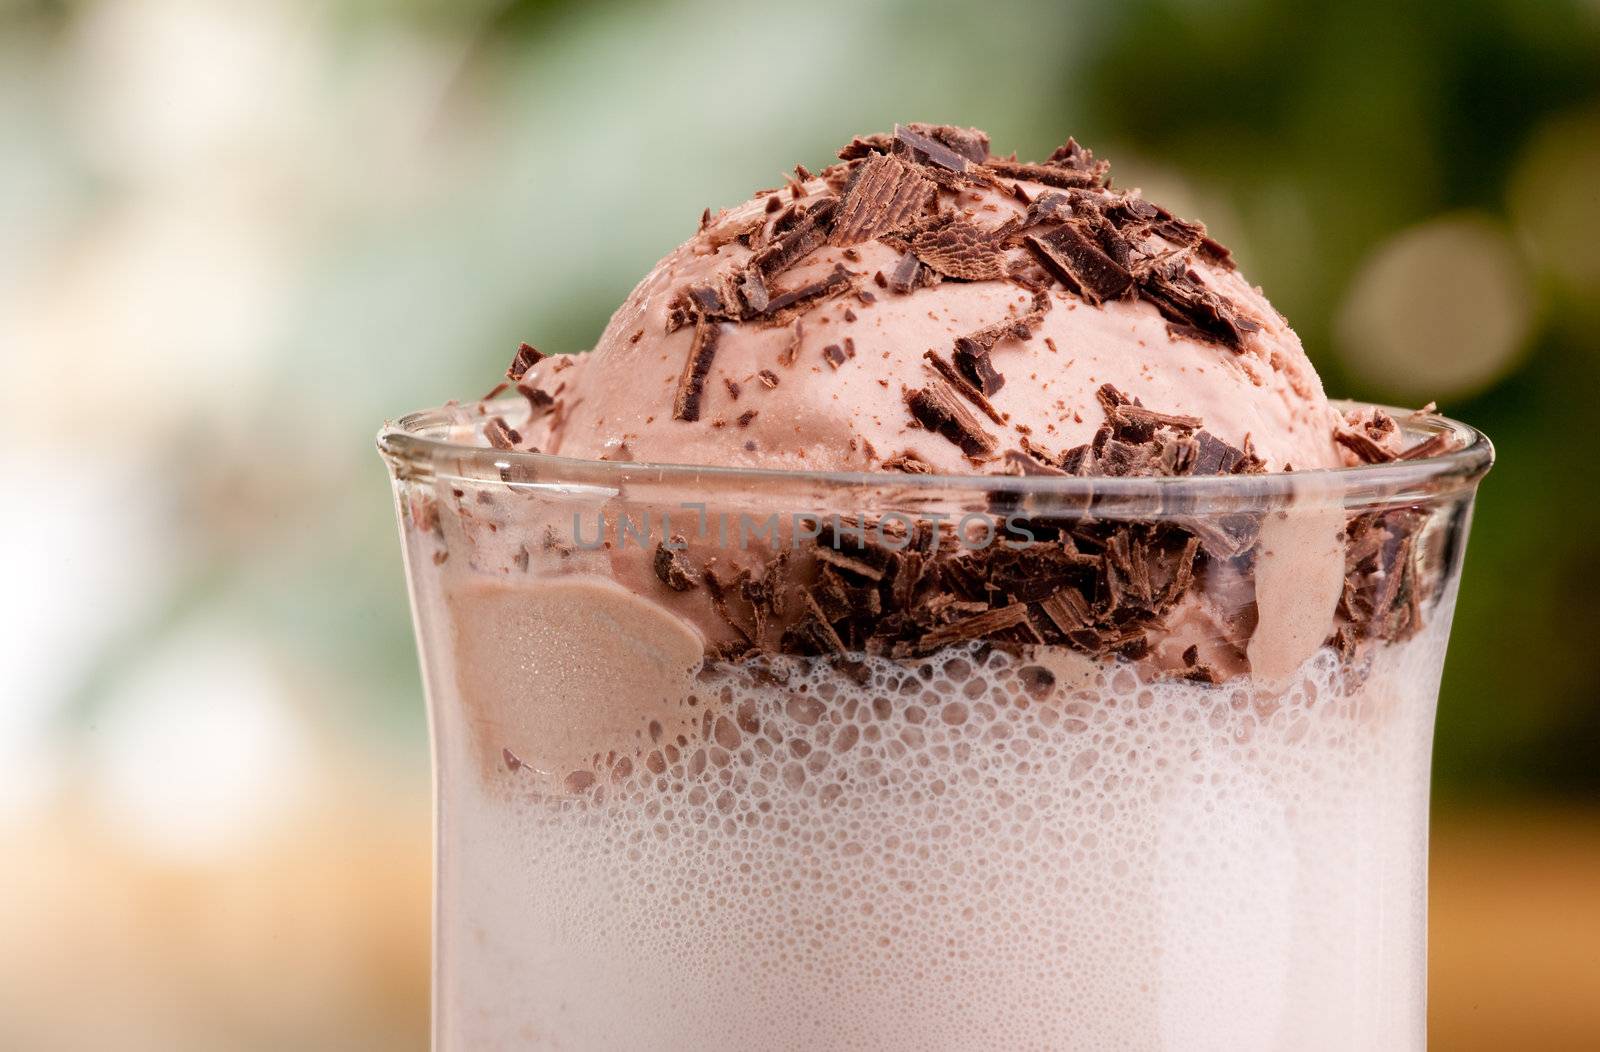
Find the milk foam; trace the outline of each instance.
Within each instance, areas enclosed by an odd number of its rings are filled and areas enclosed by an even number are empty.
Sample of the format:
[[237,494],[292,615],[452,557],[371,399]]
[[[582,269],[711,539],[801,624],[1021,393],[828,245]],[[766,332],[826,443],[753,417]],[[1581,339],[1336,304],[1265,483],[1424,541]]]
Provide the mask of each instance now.
[[865,685],[820,663],[781,686],[755,684],[735,673],[703,676],[695,700],[710,731],[665,762],[635,762],[629,775],[577,795],[549,795],[511,767],[485,774],[465,742],[456,698],[435,696],[441,787],[437,1020],[440,1049],[722,1050],[1221,1049],[1406,1049],[1423,1047],[1427,780],[1433,710],[1448,617],[1408,643],[1379,649],[1360,681],[1323,650],[1282,690],[1139,680],[1131,669],[1107,669],[1087,688],[1045,687],[1027,660],[963,648],[919,665],[871,659]]

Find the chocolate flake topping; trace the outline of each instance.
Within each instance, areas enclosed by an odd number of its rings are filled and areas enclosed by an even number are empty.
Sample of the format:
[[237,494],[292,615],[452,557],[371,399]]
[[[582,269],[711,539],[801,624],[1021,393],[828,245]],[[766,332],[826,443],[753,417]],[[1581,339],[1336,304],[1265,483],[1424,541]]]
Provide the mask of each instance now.
[[971,458],[991,453],[996,445],[995,437],[983,430],[974,417],[959,403],[950,387],[943,383],[935,382],[927,386],[910,392],[907,397],[907,403],[913,417],[927,429],[940,434],[956,445]]
[[1152,267],[1139,284],[1139,295],[1154,304],[1166,318],[1234,351],[1242,351],[1245,335],[1260,330],[1258,323],[1239,314],[1236,306],[1205,286],[1198,275],[1179,259]]
[[839,246],[854,245],[904,227],[921,215],[935,199],[937,187],[898,157],[875,154],[860,167],[838,207],[830,240],[831,244]]
[[683,550],[686,546],[686,539],[681,535],[673,535],[670,539],[671,546],[665,543],[657,543],[653,563],[654,572],[667,587],[678,592],[688,591],[699,583],[700,578],[684,556]]
[[951,387],[982,411],[996,424],[1003,426],[1007,423],[989,401],[982,390],[971,382],[953,365],[931,348],[924,353],[924,357],[941,377],[950,383]]
[[515,390],[528,401],[530,408],[530,419],[550,410],[555,404],[555,399],[549,393],[525,383],[518,382],[515,386]]
[[[1252,474],[1266,470],[1246,439],[1242,450],[1201,429],[1198,418],[1152,411],[1107,383],[1097,391],[1097,398],[1106,412],[1106,421],[1090,443],[1068,450],[1055,463],[1070,474],[1133,477],[1185,475]],[[1216,544],[1230,550],[1238,548],[1240,538],[1212,537]]]
[[1105,410],[1108,422],[1120,437],[1132,436],[1141,441],[1148,441],[1158,428],[1164,427],[1185,432],[1194,431],[1202,425],[1198,417],[1162,413],[1147,409],[1109,384],[1103,384],[1097,391],[1097,399]]
[[997,343],[1005,339],[1029,340],[1052,304],[1047,293],[1035,296],[1035,308],[1026,315],[995,324],[958,338],[955,342],[954,358],[956,367],[967,380],[985,395],[992,395],[1004,385],[1004,378],[993,366],[990,353]]
[[972,281],[999,279],[1005,275],[1003,248],[1007,231],[1003,228],[990,229],[979,226],[952,213],[930,228],[918,232],[911,241],[910,249],[923,264],[947,277]]
[[1090,188],[1103,185],[1104,171],[1086,171],[1070,167],[1050,164],[1032,164],[998,160],[988,162],[986,167],[1001,176],[1062,188]]
[[852,273],[841,265],[836,265],[832,271],[824,277],[793,289],[777,292],[768,299],[760,313],[774,316],[784,310],[798,306],[812,304],[842,293],[854,287]]
[[1397,455],[1384,447],[1362,432],[1340,428],[1335,431],[1334,440],[1351,451],[1365,464],[1373,464],[1386,463],[1397,459]]
[[786,631],[783,641],[787,648],[802,654],[843,654],[847,647],[811,592],[801,592],[800,599],[804,611],[799,621]]
[[887,282],[888,287],[894,292],[905,294],[924,284],[925,271],[914,252],[907,251],[900,258]]
[[[1239,352],[1262,324],[1209,279],[1207,266],[1232,267],[1230,255],[1204,229],[1108,182],[1108,166],[1071,139],[1039,165],[992,157],[982,132],[942,125],[910,124],[850,142],[816,183],[804,169],[740,219],[704,216],[698,249],[735,244],[729,271],[680,290],[669,306],[669,328],[694,327],[675,397],[674,417],[696,421],[724,324],[791,325],[776,363],[792,366],[805,332],[799,317],[833,296],[853,294],[851,313],[875,297],[855,282],[904,295],[942,280],[1013,282],[1036,293],[1033,311],[968,333],[924,355],[932,372],[904,393],[912,420],[1000,474],[1138,477],[1256,474],[1266,469],[1246,435],[1237,446],[1207,431],[1199,418],[1152,409],[1108,384],[1096,393],[1105,418],[1088,443],[1062,451],[1045,450],[1027,428],[1010,428],[989,400],[1007,381],[995,363],[1001,341],[1033,337],[1057,283],[1092,306],[1137,296],[1157,307],[1175,338],[1207,340]],[[1261,523],[1258,514],[1173,516],[1154,521],[1104,519],[997,481],[989,505],[1020,515],[1038,539],[1031,545],[972,548],[931,522],[858,523],[824,532],[813,547],[746,569],[692,565],[677,536],[656,550],[654,570],[665,588],[680,592],[703,585],[715,610],[738,638],[718,651],[732,661],[773,650],[820,656],[843,669],[857,652],[913,657],[972,640],[1009,648],[1043,643],[1093,655],[1144,656],[1186,594],[1210,581],[1249,578]],[[1345,586],[1331,643],[1345,649],[1367,639],[1399,639],[1416,630],[1431,589],[1421,510],[1404,508],[1356,515],[1347,526]],[[1392,420],[1350,421],[1337,440],[1368,463],[1433,455],[1449,443],[1440,435],[1401,452]],[[783,275],[822,249],[829,265],[841,259],[868,273],[879,263],[861,244],[874,241],[898,253],[898,261],[869,278],[836,264],[820,278],[785,281]],[[1170,674],[1201,682],[1220,681],[1234,669],[1204,644],[1185,653]],[[882,459],[867,445],[863,454],[886,471],[930,475],[934,465],[909,449]],[[823,360],[836,370],[854,355],[852,339],[818,340]],[[542,355],[525,345],[507,375],[515,383]],[[521,441],[502,419],[484,426],[492,445]],[[1251,613],[1247,597],[1226,614],[1248,639]],[[863,539],[875,525],[905,543],[892,551]],[[1004,454],[982,416],[1010,435]],[[755,374],[765,389],[776,387],[779,374],[764,368]],[[990,226],[972,218],[985,210],[1011,216]],[[537,413],[549,396],[524,393]],[[749,408],[735,423],[748,427],[757,411]]]
[[1393,641],[1407,639],[1422,627],[1421,603],[1438,589],[1439,575],[1426,578],[1418,571],[1417,546],[1427,514],[1419,509],[1406,507],[1354,515],[1346,527],[1346,581],[1336,613],[1339,626],[1330,642],[1348,652],[1358,637]]
[[519,432],[509,426],[503,417],[495,416],[486,422],[484,428],[485,437],[493,448],[500,450],[514,450],[521,442],[521,436]]
[[976,128],[918,123],[913,122],[907,125],[910,130],[929,137],[943,144],[973,162],[981,164],[989,157],[990,140],[986,133]]
[[1074,138],[1069,136],[1067,142],[1053,151],[1047,163],[1053,166],[1060,166],[1093,173],[1102,179],[1109,170],[1109,163],[1104,161],[1096,161],[1092,152],[1078,143]]
[[851,142],[837,151],[836,156],[843,161],[851,161],[869,157],[876,153],[887,153],[893,148],[895,139],[890,134],[876,133],[871,135],[853,137]]
[[894,138],[925,159],[928,163],[958,173],[966,173],[971,160],[983,161],[983,157],[973,158],[930,136],[903,125],[895,125]]
[[910,474],[928,474],[933,473],[933,467],[926,461],[913,451],[907,450],[886,459],[882,462],[882,469],[898,471]]
[[990,609],[933,629],[924,635],[918,643],[918,650],[930,651],[957,643],[988,638],[1003,630],[1015,627],[1027,621],[1027,606],[1022,603],[1013,603],[1006,606]]
[[699,419],[705,382],[715,355],[720,335],[720,322],[700,317],[696,322],[690,349],[679,379],[673,413],[675,420],[694,421]]
[[505,374],[508,380],[515,382],[520,381],[527,372],[534,365],[548,356],[525,342],[520,344],[518,349],[512,361]]
[[[827,241],[829,228],[837,203],[837,198],[828,197],[817,201],[799,213],[792,225],[751,258],[749,266],[763,278],[771,278],[788,269]],[[783,219],[781,215],[774,225]]]
[[1041,453],[1034,450],[1024,437],[1021,450],[1007,450],[1002,455],[1002,459],[1005,463],[1005,472],[1019,476],[1063,476],[1067,473],[1057,466]]
[[[804,340],[804,326],[802,320],[796,319],[791,326],[789,338],[785,346],[780,352],[778,358],[779,364],[786,366],[792,365]],[[773,386],[777,385],[775,380]]]
[[1026,236],[1026,243],[1048,270],[1071,289],[1093,305],[1120,298],[1130,293],[1133,287],[1133,276],[1072,224],[1058,226],[1048,234]]

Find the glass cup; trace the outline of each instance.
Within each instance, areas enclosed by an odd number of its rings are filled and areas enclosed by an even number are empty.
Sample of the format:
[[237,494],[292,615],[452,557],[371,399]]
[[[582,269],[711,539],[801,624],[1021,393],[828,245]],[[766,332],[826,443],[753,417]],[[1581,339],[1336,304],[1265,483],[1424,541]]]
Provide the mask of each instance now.
[[1420,458],[1343,470],[1184,478],[820,474],[580,461],[485,448],[476,436],[490,410],[479,404],[418,413],[382,430],[378,444],[392,472],[430,712],[436,789],[435,1048],[697,1049],[1420,1049],[1425,1046],[1426,872],[1430,749],[1437,693],[1476,485],[1493,461],[1487,438],[1442,417],[1397,417]]

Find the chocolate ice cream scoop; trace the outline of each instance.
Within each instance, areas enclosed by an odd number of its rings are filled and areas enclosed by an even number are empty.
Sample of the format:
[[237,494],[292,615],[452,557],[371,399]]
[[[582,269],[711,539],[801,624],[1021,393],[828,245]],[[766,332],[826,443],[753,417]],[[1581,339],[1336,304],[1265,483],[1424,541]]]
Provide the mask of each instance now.
[[[490,446],[590,460],[916,475],[1197,476],[1303,472],[1401,456],[1399,429],[1386,417],[1347,421],[1331,407],[1297,336],[1204,228],[1110,182],[1108,165],[1071,139],[1040,164],[995,157],[977,129],[915,124],[852,140],[819,175],[800,167],[785,185],[703,218],[695,235],[660,261],[617,310],[592,352],[549,357],[523,344],[506,375],[519,397],[483,417],[476,437]],[[911,569],[828,530],[797,552],[791,530],[771,539],[794,556],[781,566],[700,532],[669,554],[662,538],[595,554],[612,578],[694,625],[713,647],[913,655],[962,639],[1061,645],[1095,656],[1146,658],[1161,673],[1222,680],[1253,669],[1263,681],[1288,675],[1338,631],[1346,585],[1345,514],[1314,474],[1295,477],[1293,520],[1280,514],[1122,522],[1092,517],[1065,527],[1048,517],[1026,533],[1043,542],[1020,554],[1007,545],[975,551],[935,536]],[[780,613],[750,583],[776,577],[799,598]],[[1030,510],[1001,502],[992,509],[1002,517]]]
[[1251,451],[1268,470],[1338,466],[1330,405],[1296,335],[1202,228],[1108,182],[1107,165],[1072,141],[1041,165],[993,158],[981,131],[911,124],[891,135],[855,139],[818,177],[800,169],[788,185],[703,219],[699,232],[657,264],[615,313],[592,353],[513,367],[538,418],[519,430],[524,446],[571,457],[803,469],[970,473],[1009,470],[1015,456],[1085,474],[1228,472],[1240,458],[1217,447],[1185,468],[1069,456],[1110,422],[1107,385],[1147,428],[1166,424],[1185,436],[1202,432],[1235,451]]

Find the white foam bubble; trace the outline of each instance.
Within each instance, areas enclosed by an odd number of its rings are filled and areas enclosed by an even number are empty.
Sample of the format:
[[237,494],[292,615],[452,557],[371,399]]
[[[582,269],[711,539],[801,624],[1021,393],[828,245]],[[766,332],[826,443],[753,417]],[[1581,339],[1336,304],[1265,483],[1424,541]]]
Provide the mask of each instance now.
[[954,651],[921,667],[872,660],[867,684],[821,667],[776,688],[727,676],[705,682],[699,701],[713,712],[705,739],[579,796],[543,797],[513,769],[485,775],[452,725],[451,699],[438,697],[442,768],[438,1002],[440,1047],[664,1050],[1283,1049],[1422,1048],[1427,759],[1444,633],[1441,623],[1410,643],[1381,650],[1367,678],[1351,683],[1332,653],[1319,653],[1285,691],[1137,681],[1126,669],[1083,690],[1042,690],[1017,658]]

